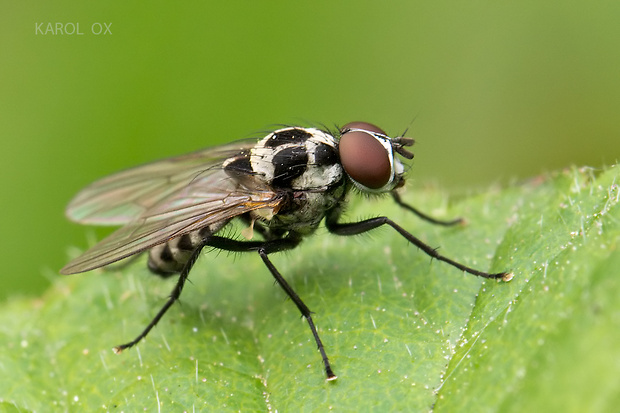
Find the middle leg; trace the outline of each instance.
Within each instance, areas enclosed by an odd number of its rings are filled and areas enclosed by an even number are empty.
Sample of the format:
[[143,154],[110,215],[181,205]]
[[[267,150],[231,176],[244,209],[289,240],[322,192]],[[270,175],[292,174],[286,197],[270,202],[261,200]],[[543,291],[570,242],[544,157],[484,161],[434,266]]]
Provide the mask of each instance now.
[[296,235],[290,235],[283,238],[265,241],[247,241],[235,240],[223,237],[215,236],[211,237],[207,243],[208,246],[228,251],[238,252],[253,251],[257,251],[260,256],[276,281],[294,303],[308,323],[322,358],[326,375],[328,380],[333,380],[337,378],[332,369],[324,347],[312,318],[311,311],[288,283],[269,259],[268,254],[291,249],[297,246],[301,241],[301,237]]

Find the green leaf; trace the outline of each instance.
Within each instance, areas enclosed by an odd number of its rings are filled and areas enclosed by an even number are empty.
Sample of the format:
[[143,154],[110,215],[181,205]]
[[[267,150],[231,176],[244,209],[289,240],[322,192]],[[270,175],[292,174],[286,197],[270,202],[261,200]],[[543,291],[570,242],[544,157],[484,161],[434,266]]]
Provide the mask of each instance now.
[[437,261],[432,261],[389,228],[379,229],[371,235],[350,238],[332,236],[322,229],[292,252],[272,255],[272,260],[310,308],[339,380],[326,383],[321,360],[305,320],[277,286],[256,254],[233,255],[211,252],[200,258],[183,293],[181,305],[175,305],[147,338],[135,348],[116,356],[110,349],[135,337],[160,308],[175,282],[150,275],[141,259],[127,267],[57,278],[54,287],[38,300],[14,298],[0,308],[0,373],[0,411],[104,410],[121,411],[276,411],[365,411],[528,411],[610,411],[620,403],[620,284],[617,279],[620,271],[620,220],[618,170],[612,167],[595,175],[590,168],[566,170],[516,186],[468,197],[447,208],[445,196],[432,189],[408,191],[403,198],[437,217],[466,216],[469,226],[443,229],[420,221],[388,200],[353,202],[346,218],[352,219],[385,214],[448,256],[478,269],[494,271],[512,270],[516,276],[509,282],[481,280]]

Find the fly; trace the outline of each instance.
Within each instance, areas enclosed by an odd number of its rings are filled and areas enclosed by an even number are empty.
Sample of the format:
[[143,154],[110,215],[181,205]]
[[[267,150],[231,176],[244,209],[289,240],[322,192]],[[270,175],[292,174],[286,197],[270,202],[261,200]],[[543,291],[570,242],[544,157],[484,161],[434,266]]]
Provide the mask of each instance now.
[[[83,224],[123,226],[62,268],[61,274],[79,273],[101,267],[148,250],[148,269],[162,276],[178,275],[178,280],[169,298],[145,329],[133,341],[114,347],[117,353],[135,345],[147,335],[180,296],[186,281],[203,248],[208,247],[229,251],[258,253],[271,274],[306,319],[321,355],[328,381],[336,379],[309,309],[269,259],[270,254],[295,248],[324,221],[329,232],[343,236],[358,235],[386,224],[434,259],[445,262],[462,271],[485,278],[511,280],[511,272],[489,273],[471,268],[443,256],[390,219],[383,216],[352,222],[341,222],[341,215],[351,189],[370,195],[390,193],[396,203],[427,221],[441,225],[455,225],[461,220],[442,221],[431,218],[401,200],[396,190],[404,185],[405,168],[398,156],[411,160],[414,155],[406,149],[415,142],[404,136],[390,137],[376,125],[353,121],[334,133],[316,128],[287,127],[275,131],[256,142],[243,141],[158,161],[117,173],[95,182],[78,193],[65,210],[69,219]],[[248,225],[245,241],[220,235],[221,230],[235,217]],[[252,240],[254,232],[260,234],[260,240]]]

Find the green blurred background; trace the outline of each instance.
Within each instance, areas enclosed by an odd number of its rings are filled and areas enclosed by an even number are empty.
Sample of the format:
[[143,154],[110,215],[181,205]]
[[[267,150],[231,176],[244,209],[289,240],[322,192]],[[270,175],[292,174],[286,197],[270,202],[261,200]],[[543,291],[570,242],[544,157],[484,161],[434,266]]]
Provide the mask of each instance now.
[[[423,186],[431,183],[460,192],[483,190],[492,183],[524,178],[573,164],[597,166],[615,163],[620,152],[620,3],[522,1],[499,5],[496,1],[460,2],[286,1],[167,2],[83,2],[75,1],[4,2],[0,18],[0,115],[2,266],[0,299],[12,294],[39,294],[65,263],[69,246],[85,247],[93,231],[65,221],[63,207],[81,187],[111,172],[147,161],[245,137],[279,123],[324,123],[330,125],[361,119],[374,122],[393,134],[401,132],[416,118],[410,133],[416,140],[412,185]],[[79,23],[81,35],[46,32],[47,23]]]

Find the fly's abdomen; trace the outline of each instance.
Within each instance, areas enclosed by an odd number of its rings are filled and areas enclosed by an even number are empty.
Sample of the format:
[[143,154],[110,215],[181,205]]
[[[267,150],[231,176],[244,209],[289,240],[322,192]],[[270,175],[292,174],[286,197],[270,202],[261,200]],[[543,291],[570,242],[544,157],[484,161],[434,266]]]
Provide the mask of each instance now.
[[208,237],[221,229],[227,222],[214,224],[178,237],[172,239],[162,244],[157,245],[149,250],[148,267],[153,273],[166,277],[181,272],[191,256],[193,251],[206,241]]

